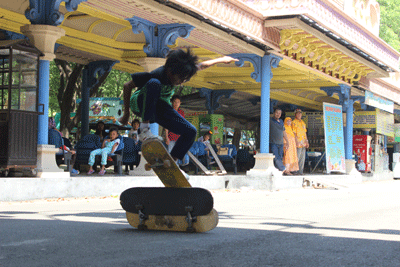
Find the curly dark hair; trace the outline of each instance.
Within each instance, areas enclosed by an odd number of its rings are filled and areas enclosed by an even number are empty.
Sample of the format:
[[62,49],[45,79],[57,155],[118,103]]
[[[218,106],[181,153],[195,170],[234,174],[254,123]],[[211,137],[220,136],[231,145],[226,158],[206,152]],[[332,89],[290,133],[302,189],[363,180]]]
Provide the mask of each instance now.
[[186,52],[184,50],[180,49],[170,51],[168,55],[167,54],[167,59],[165,65],[166,70],[170,71],[172,75],[178,75],[182,81],[186,81],[190,79],[194,75],[195,75],[198,69],[197,66],[198,57],[192,54],[191,50],[188,48]]
[[181,97],[180,96],[175,94],[175,95],[172,96],[170,100],[172,102],[176,99],[182,100],[181,99]]

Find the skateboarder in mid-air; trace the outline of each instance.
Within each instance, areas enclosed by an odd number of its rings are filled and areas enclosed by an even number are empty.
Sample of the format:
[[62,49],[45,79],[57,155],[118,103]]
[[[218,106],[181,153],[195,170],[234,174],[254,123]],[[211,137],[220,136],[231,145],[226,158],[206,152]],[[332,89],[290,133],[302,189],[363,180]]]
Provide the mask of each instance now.
[[[149,129],[150,123],[157,123],[172,132],[180,136],[170,154],[175,161],[183,158],[194,142],[197,132],[196,128],[185,119],[175,110],[171,106],[170,99],[173,95],[176,86],[188,81],[198,70],[202,70],[219,63],[229,63],[239,60],[226,56],[198,63],[198,57],[193,55],[189,49],[186,51],[180,49],[171,51],[167,56],[166,64],[149,73],[145,72],[132,74],[132,80],[126,83],[123,90],[124,108],[124,113],[119,121],[124,125],[128,122],[131,108],[133,113],[142,118],[142,122],[139,129],[139,139],[143,141],[150,138],[160,138],[156,135],[153,135]],[[132,88],[138,88],[131,97]]]

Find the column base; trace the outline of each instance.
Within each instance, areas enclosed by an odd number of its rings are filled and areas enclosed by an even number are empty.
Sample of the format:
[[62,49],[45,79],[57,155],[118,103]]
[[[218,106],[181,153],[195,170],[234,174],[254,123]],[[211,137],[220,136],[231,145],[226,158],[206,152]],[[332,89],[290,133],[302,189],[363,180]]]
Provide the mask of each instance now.
[[69,172],[64,172],[64,170],[59,168],[56,163],[56,159],[55,155],[58,150],[53,146],[55,145],[38,145],[37,152],[37,167],[36,169],[37,173],[37,177],[44,178],[67,178],[71,177]]
[[282,176],[282,172],[275,168],[273,161],[273,160],[275,156],[271,153],[259,153],[255,155],[255,164],[253,168],[246,173],[247,176],[256,176],[263,175],[263,176],[267,175]]
[[147,171],[145,169],[145,167],[144,167],[147,162],[146,160],[141,154],[141,152],[139,152],[139,155],[141,155],[141,157],[139,164],[134,170],[130,170],[129,173],[129,175],[134,176],[156,176],[155,172],[153,170]]
[[347,159],[345,160],[346,168],[346,174],[351,175],[361,175],[361,173],[356,169],[355,165],[356,161],[351,159]]

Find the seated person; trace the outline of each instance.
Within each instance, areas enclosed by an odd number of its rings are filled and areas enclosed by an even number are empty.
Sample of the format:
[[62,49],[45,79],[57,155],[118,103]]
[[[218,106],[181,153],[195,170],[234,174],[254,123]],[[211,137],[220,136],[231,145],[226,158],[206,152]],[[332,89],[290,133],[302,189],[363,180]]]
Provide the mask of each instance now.
[[197,141],[202,142],[205,144],[206,142],[210,143],[211,135],[212,133],[213,132],[209,131],[205,133],[204,134],[201,138],[200,136]]
[[108,154],[110,154],[114,153],[118,146],[120,142],[120,140],[118,137],[118,133],[117,129],[113,128],[111,128],[109,133],[109,137],[108,139],[104,139],[102,146],[102,148],[94,150],[90,153],[89,162],[90,168],[87,174],[93,174],[94,172],[93,166],[95,161],[95,156],[97,155],[101,155],[101,170],[98,174],[103,175],[105,174],[105,167],[107,163]]
[[99,136],[100,136],[100,141],[103,142],[103,140],[107,135],[106,131],[105,130],[105,126],[104,122],[100,121],[96,124],[96,130],[95,134]]
[[132,138],[135,142],[135,144],[138,144],[139,140],[138,135],[138,130],[140,126],[140,121],[138,119],[134,119],[131,124],[132,125],[132,129],[129,132],[128,137]]
[[[197,142],[198,141],[204,143],[206,145],[206,143],[209,143],[210,145],[210,141],[212,132],[210,131],[209,131],[205,133],[204,134],[202,137],[198,138]],[[206,153],[209,158],[209,150],[206,146],[205,150],[206,151],[208,152]]]
[[[62,145],[63,143],[62,133],[55,127],[54,119],[51,116],[49,119],[49,132],[48,130],[49,137],[48,141],[49,143],[54,145],[61,150],[57,154],[61,154],[62,150],[62,154],[69,152],[71,153],[71,161],[69,165],[74,166],[76,159],[76,151],[64,145]],[[70,170],[71,175],[78,175],[79,171],[73,168]],[[54,138],[54,134],[58,136]],[[64,155],[62,155],[62,158],[64,158]]]

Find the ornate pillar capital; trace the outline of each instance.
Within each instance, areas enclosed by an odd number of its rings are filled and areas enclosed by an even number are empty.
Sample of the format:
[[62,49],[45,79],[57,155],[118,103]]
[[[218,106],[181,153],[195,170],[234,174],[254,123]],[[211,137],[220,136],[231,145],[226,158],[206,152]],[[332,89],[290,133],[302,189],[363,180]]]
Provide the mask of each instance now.
[[143,32],[146,40],[146,44],[143,49],[148,57],[154,57],[165,58],[168,53],[170,49],[168,46],[174,45],[178,37],[187,38],[190,34],[194,27],[188,24],[161,24],[159,25],[139,17],[134,17],[127,19],[130,23],[132,25],[132,29],[134,33],[138,34]]
[[120,61],[101,60],[103,61],[97,61],[91,62],[84,68],[86,68],[88,72],[87,73],[87,85],[88,89],[86,90],[89,90],[95,86],[99,81],[100,80],[96,77],[101,77],[106,72],[110,72],[114,64],[118,63]]
[[216,91],[206,88],[200,88],[199,91],[201,97],[205,97],[206,99],[206,107],[208,111],[209,114],[213,114],[215,110],[219,108],[221,106],[218,102],[221,97],[224,96],[229,99],[231,95],[236,91],[232,89],[222,90],[216,90]]
[[85,2],[88,0],[29,0],[30,6],[25,12],[26,18],[33,24],[39,24],[57,26],[61,24],[64,19],[64,15],[59,12],[59,7],[61,2],[65,2],[65,6],[68,12],[77,11],[78,6],[81,2]]
[[26,35],[35,47],[41,51],[45,55],[40,59],[52,61],[55,57],[54,50],[55,52],[55,44],[57,40],[65,35],[65,30],[61,28],[55,26],[45,25],[37,25],[32,24],[28,25],[25,25],[20,28],[21,32]]
[[259,56],[254,54],[240,53],[234,53],[236,54],[232,54],[228,55],[230,56],[239,60],[240,61],[235,62],[235,65],[241,67],[243,66],[245,61],[246,61],[250,62],[253,66],[254,70],[255,71],[251,73],[251,78],[252,78],[257,82],[261,82],[261,71],[262,61],[262,57]]

